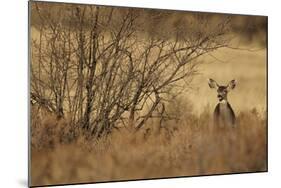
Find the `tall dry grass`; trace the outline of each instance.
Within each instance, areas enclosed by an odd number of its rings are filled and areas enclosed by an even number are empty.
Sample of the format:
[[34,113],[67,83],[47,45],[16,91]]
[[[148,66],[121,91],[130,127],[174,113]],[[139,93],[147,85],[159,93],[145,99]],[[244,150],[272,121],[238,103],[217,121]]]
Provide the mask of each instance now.
[[51,116],[43,116],[40,121],[35,119],[32,123],[31,171],[32,181],[32,185],[58,184],[88,182],[95,182],[153,178],[215,174],[246,172],[255,172],[267,170],[267,140],[266,133],[267,129],[266,120],[254,108],[252,111],[242,112],[238,115],[238,127],[229,129],[219,129],[215,127],[210,123],[212,118],[207,109],[198,116],[187,113],[180,120],[176,121],[165,122],[165,128],[159,128],[156,122],[150,122],[150,126],[143,129],[137,133],[133,133],[124,128],[114,132],[109,137],[98,140],[86,139],[75,135],[67,125],[66,121],[59,121]]

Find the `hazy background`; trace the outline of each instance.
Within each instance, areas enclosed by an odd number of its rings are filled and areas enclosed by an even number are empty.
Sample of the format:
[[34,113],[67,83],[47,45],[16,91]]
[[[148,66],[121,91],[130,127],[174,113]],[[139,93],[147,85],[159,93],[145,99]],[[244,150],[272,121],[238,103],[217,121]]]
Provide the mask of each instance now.
[[[199,114],[207,108],[211,112],[217,102],[216,91],[210,89],[207,83],[207,78],[214,78],[220,85],[225,85],[232,79],[236,79],[237,83],[235,90],[229,93],[229,100],[234,109],[234,111],[238,113],[242,111],[255,108],[262,113],[266,110],[266,69],[267,53],[266,44],[267,18],[260,16],[234,15],[207,13],[201,13],[182,11],[175,11],[144,9],[133,9],[137,13],[141,12],[142,15],[138,21],[141,23],[140,34],[155,36],[168,37],[176,33],[182,36],[188,35],[193,28],[198,26],[189,24],[194,20],[200,18],[207,18],[209,25],[215,25],[219,20],[230,17],[231,19],[229,31],[229,36],[231,39],[230,46],[234,49],[222,48],[210,54],[205,55],[199,59],[201,64],[198,68],[197,74],[193,79],[189,89],[180,96],[184,98],[194,107],[194,113]],[[42,9],[40,14],[60,19],[62,24],[69,22],[68,15],[72,4],[38,3]],[[38,39],[39,35],[36,28],[40,25],[40,19],[35,10],[35,6],[32,6],[31,27],[32,39]],[[120,7],[117,11],[120,15],[129,8]],[[64,12],[58,13],[60,9]],[[75,27],[75,21],[72,26]],[[208,26],[205,31],[208,32]]]
[[[266,49],[262,49],[255,51],[239,50],[225,49],[221,49],[214,53],[215,58],[211,56],[207,56],[201,60],[205,62],[199,69],[200,74],[194,78],[193,86],[193,90],[186,95],[191,100],[197,113],[201,113],[209,105],[209,109],[213,110],[215,105],[218,101],[216,91],[210,89],[207,83],[209,78],[215,79],[220,85],[227,85],[230,80],[236,79],[237,83],[236,88],[228,94],[228,99],[236,113],[249,110],[255,108],[262,113],[266,110],[266,80],[267,72],[266,67],[267,55]],[[257,45],[241,45],[240,48],[258,49],[261,47]]]

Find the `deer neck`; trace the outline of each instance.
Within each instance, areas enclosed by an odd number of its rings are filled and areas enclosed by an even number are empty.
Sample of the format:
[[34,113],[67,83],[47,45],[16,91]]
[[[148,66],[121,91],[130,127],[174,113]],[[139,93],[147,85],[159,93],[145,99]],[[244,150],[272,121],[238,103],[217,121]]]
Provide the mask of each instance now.
[[222,99],[224,100],[219,101],[219,104],[227,104],[228,103],[227,99]]

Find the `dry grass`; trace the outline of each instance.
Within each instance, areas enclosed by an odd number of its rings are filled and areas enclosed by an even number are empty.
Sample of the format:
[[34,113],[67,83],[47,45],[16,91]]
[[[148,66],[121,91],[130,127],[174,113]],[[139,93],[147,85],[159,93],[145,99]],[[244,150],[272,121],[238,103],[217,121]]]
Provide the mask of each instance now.
[[[110,137],[96,141],[83,139],[72,139],[69,129],[65,129],[67,122],[57,120],[49,116],[45,116],[40,126],[35,126],[36,120],[33,121],[32,130],[32,144],[31,165],[32,185],[57,184],[87,182],[94,182],[139,179],[214,174],[245,172],[254,172],[267,170],[267,156],[266,121],[260,117],[256,110],[240,113],[238,117],[239,126],[234,129],[216,129],[209,124],[211,117],[207,110],[198,117],[190,114],[176,123],[177,122],[165,122],[166,129],[150,128],[144,129],[137,133],[132,133],[125,129],[120,130],[112,133]],[[72,142],[67,142],[64,140],[72,140]],[[151,127],[158,127],[151,124]]]
[[[69,127],[66,120],[59,120],[47,114],[41,114],[34,110],[32,112],[32,140],[31,167],[32,185],[57,184],[88,182],[94,182],[137,179],[215,174],[243,172],[254,172],[267,170],[267,128],[265,111],[266,107],[266,55],[265,50],[257,52],[231,51],[223,50],[214,55],[223,60],[231,59],[229,63],[207,63],[215,60],[210,57],[206,57],[202,66],[199,71],[203,73],[194,79],[194,89],[178,101],[168,106],[170,113],[175,114],[182,119],[176,122],[165,122],[165,128],[159,129],[156,122],[150,121],[148,127],[135,134],[125,129],[113,132],[109,138],[97,141],[89,140],[79,137],[79,131],[74,127]],[[214,106],[217,102],[216,92],[210,89],[206,80],[210,77],[216,79],[219,83],[224,84],[234,78],[239,82],[234,91],[229,94],[230,103],[238,115],[238,128],[228,130],[212,128],[211,114]],[[192,103],[186,103],[187,98],[191,99]]]
[[[144,128],[136,133],[124,128],[115,131],[106,138],[94,140],[84,138],[76,127],[71,127],[67,120],[67,114],[65,120],[59,120],[49,114],[40,112],[34,106],[31,113],[31,175],[32,179],[31,184],[35,186],[53,184],[62,184],[109,181],[171,177],[246,172],[267,171],[267,146],[266,99],[267,95],[266,90],[266,49],[253,52],[245,50],[234,50],[223,48],[201,57],[197,61],[204,63],[198,67],[198,75],[192,79],[192,83],[182,95],[180,100],[167,104],[167,110],[181,119],[174,121],[164,122],[164,128],[159,128],[157,121],[149,120]],[[236,128],[226,129],[219,129],[213,126],[211,114],[217,102],[217,93],[208,87],[207,78],[213,78],[220,84],[226,84],[234,78],[238,83],[235,89],[228,96],[229,101],[237,115],[238,123]],[[229,45],[249,49],[260,49],[259,45],[254,41],[252,45],[241,46],[239,41],[235,41]],[[32,39],[39,39],[39,32],[31,27]],[[189,100],[193,103],[185,102]]]

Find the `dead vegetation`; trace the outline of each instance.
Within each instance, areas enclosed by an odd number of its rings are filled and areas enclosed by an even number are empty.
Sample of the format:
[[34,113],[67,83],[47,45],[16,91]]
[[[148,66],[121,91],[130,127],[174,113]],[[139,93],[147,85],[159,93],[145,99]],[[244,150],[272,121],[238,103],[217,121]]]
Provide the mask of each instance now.
[[[198,72],[198,68],[209,54],[213,57],[219,49],[228,49],[234,33],[233,25],[238,16],[186,13],[173,11],[136,9],[83,5],[61,4],[51,4],[40,2],[31,2],[31,9],[31,161],[31,182],[33,186],[39,185],[94,182],[154,178],[262,171],[267,170],[267,132],[266,115],[262,114],[247,104],[247,108],[238,108],[238,126],[234,129],[219,129],[212,125],[211,110],[200,103],[203,99],[209,102],[210,98],[200,96],[191,89],[193,81]],[[239,70],[244,79],[243,92],[257,97],[255,83],[262,85],[258,93],[263,93],[265,74],[261,74],[258,81],[254,78],[249,83],[249,73],[245,74],[245,67],[239,64]],[[204,72],[211,74],[216,70],[216,76],[225,77],[227,69],[215,67]],[[255,108],[259,101],[264,108],[265,99],[264,92],[259,99],[253,97],[251,103]],[[193,94],[199,96],[191,103],[186,100]],[[231,63],[231,73],[235,70],[237,64]],[[202,110],[195,113],[194,103]],[[200,90],[201,95],[206,95],[205,90]],[[258,18],[261,27],[264,20]],[[254,74],[260,73],[260,70],[250,72]],[[245,99],[241,97],[238,99],[245,103]],[[264,59],[260,58],[262,64]]]
[[218,129],[211,126],[209,113],[203,113],[198,117],[191,115],[185,117],[177,122],[172,121],[161,128],[156,124],[150,124],[148,128],[144,128],[140,131],[133,134],[125,128],[114,131],[109,137],[96,140],[90,140],[84,137],[80,137],[67,143],[63,140],[72,140],[67,137],[68,133],[63,134],[60,128],[65,126],[65,122],[56,120],[49,117],[44,118],[44,125],[41,127],[33,128],[32,133],[37,132],[32,137],[32,149],[31,162],[32,184],[34,185],[93,182],[155,178],[229,173],[265,171],[267,168],[267,155],[266,120],[262,118],[254,109],[250,112],[239,113],[238,120],[239,125],[234,129]]
[[[165,106],[183,91],[188,89],[193,77],[197,74],[198,58],[223,47],[227,47],[230,40],[230,29],[231,17],[222,15],[219,19],[214,19],[208,14],[191,14],[185,15],[185,19],[180,19],[182,14],[168,11],[106,7],[79,5],[50,4],[39,2],[33,2],[31,8],[32,12],[31,68],[31,102],[38,107],[38,111],[46,110],[55,115],[59,120],[68,117],[68,124],[79,127],[92,137],[101,137],[110,133],[117,126],[130,126],[137,130],[144,126],[150,118],[167,119],[174,119],[166,110]],[[163,23],[162,29],[146,25],[159,21],[160,17]],[[169,29],[164,23],[165,18],[169,21]],[[145,18],[149,16],[151,18],[149,22]]]

